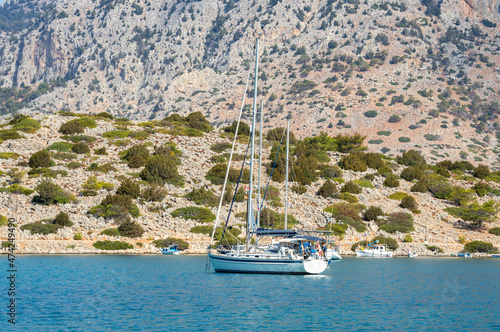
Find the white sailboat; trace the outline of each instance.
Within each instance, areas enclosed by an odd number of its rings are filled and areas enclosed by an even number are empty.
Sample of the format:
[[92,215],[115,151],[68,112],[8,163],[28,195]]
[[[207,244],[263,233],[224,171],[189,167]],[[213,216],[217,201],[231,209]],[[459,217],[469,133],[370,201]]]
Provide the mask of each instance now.
[[[222,203],[222,193],[208,253],[209,261],[216,272],[272,274],[318,274],[324,272],[328,265],[328,261],[325,257],[319,243],[322,239],[310,236],[298,235],[294,230],[287,230],[287,201],[288,195],[286,191],[285,206],[285,230],[271,230],[259,228],[259,217],[255,218],[252,200],[253,177],[254,140],[256,117],[257,82],[258,76],[258,52],[259,42],[257,38],[255,52],[255,76],[251,141],[249,184],[246,227],[247,233],[245,245],[234,246],[230,249],[220,248],[214,251],[212,247],[214,240],[215,231],[218,226],[218,219]],[[229,159],[225,182],[223,186],[223,193],[226,186],[227,178],[239,126],[238,122],[233,143],[233,147]],[[260,240],[267,237],[282,239],[267,245],[259,245]],[[286,183],[288,187],[288,156],[289,124],[287,124],[287,140]],[[250,240],[253,236],[256,240],[253,245]],[[262,109],[261,112],[261,128],[260,132],[262,135]],[[259,183],[260,181],[260,157],[259,159]],[[316,246],[310,244],[316,242]]]

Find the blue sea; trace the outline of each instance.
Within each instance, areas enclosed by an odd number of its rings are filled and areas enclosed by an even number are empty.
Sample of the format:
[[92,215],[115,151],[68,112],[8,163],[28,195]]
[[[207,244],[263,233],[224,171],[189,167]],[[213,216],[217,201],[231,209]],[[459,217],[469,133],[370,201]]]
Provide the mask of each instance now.
[[[500,330],[500,291],[499,287],[500,259],[420,258],[409,259],[405,258],[379,259],[347,258],[332,263],[324,275],[308,276],[222,274],[205,272],[206,256],[159,256],[80,255],[76,256],[16,256],[16,325],[8,324],[6,312],[8,280],[2,276],[0,285],[2,314],[0,322],[0,330],[33,331],[274,331],[282,330],[301,331],[389,331],[394,330],[455,331],[464,330],[485,331]],[[0,256],[3,273],[7,276],[7,256]]]

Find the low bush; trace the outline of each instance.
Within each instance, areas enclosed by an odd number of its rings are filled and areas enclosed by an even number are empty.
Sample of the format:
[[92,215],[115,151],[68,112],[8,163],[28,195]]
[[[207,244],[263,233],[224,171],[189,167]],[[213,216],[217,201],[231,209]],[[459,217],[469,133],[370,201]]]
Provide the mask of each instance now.
[[136,205],[132,203],[131,197],[126,195],[112,194],[108,194],[101,202],[101,204],[94,207],[89,210],[89,213],[96,215],[100,217],[108,218],[112,218],[117,221],[120,222],[126,221],[129,214],[133,217],[138,217],[140,214],[139,210]]
[[359,202],[357,201],[359,201],[357,197],[349,193],[345,192],[344,193],[340,193],[338,197],[340,199],[348,202],[354,204]]
[[98,241],[93,244],[94,247],[98,249],[105,250],[120,250],[133,249],[133,245],[127,243],[122,241],[112,241],[107,240],[103,241]]
[[363,219],[367,221],[377,221],[379,216],[383,216],[385,215],[383,211],[380,207],[376,206],[371,206],[364,212],[363,217]]
[[144,168],[139,175],[142,180],[152,183],[163,184],[167,183],[180,185],[183,183],[182,178],[179,174],[177,168],[177,164],[173,158],[165,155],[159,155],[157,156],[153,156],[148,159]]
[[419,181],[412,186],[410,190],[412,192],[416,192],[425,193],[429,191],[429,188],[427,184],[423,181]]
[[488,233],[489,232],[491,234],[495,235],[500,236],[500,227],[496,227],[489,229]]
[[391,188],[395,188],[399,187],[400,184],[397,178],[394,174],[389,174],[384,181],[384,186]]
[[485,165],[480,165],[476,167],[474,171],[474,176],[477,178],[481,179],[485,179],[491,173],[489,167]]
[[436,253],[444,253],[444,250],[441,248],[437,246],[429,245],[425,245],[425,246],[428,250],[433,252]]
[[182,251],[188,249],[189,247],[189,243],[183,240],[178,238],[169,237],[165,239],[159,239],[152,242],[156,247],[161,248],[168,247],[171,245],[176,245],[178,246],[178,250]]
[[343,187],[342,186],[341,192],[347,192],[353,194],[360,194],[362,191],[361,187],[353,181],[347,181]]
[[15,183],[7,187],[1,188],[0,187],[0,192],[17,193],[22,194],[28,196],[30,195],[35,191],[24,187],[17,183]]
[[54,224],[59,225],[63,227],[69,227],[73,225],[73,221],[72,223],[71,221],[68,214],[63,212],[61,212],[54,218],[53,222]]
[[406,233],[414,231],[414,227],[413,220],[411,214],[403,212],[396,212],[388,215],[386,220],[381,221],[380,229],[385,231],[389,233],[393,233],[397,232]]
[[118,228],[109,228],[100,232],[100,235],[115,236],[119,236],[120,234]]
[[295,184],[297,185],[293,185],[291,188],[292,191],[300,195],[301,195],[307,192],[307,188],[305,186],[300,184]]
[[81,240],[83,239],[83,235],[81,233],[77,232],[76,232],[73,237],[74,240]]
[[108,155],[108,154],[105,147],[101,147],[103,148],[96,149],[94,152],[94,154],[99,155]]
[[52,150],[60,152],[66,152],[70,151],[73,146],[73,144],[65,142],[56,142],[47,147],[47,150]]
[[338,203],[325,207],[324,211],[331,214],[337,221],[342,219],[344,217],[349,217],[354,220],[357,221],[361,221],[361,219],[360,214],[359,216],[360,211],[357,206],[353,204],[343,203]]
[[477,253],[475,252],[482,253],[495,254],[499,252],[499,250],[496,246],[495,248],[492,243],[480,241],[473,241],[466,244],[465,244],[463,252]]
[[405,152],[401,156],[397,158],[398,163],[407,166],[412,166],[425,165],[426,161],[424,157],[418,152],[414,150],[410,150]]
[[329,178],[319,189],[317,193],[319,195],[325,198],[331,197],[329,198],[331,198],[335,197],[338,193],[338,191],[336,186]]
[[199,222],[211,222],[215,220],[215,216],[209,209],[198,207],[186,207],[184,208],[179,208],[173,211],[171,214],[174,218],[180,217],[186,220],[190,219],[195,220]]
[[123,236],[132,238],[136,238],[141,237],[144,232],[144,230],[141,225],[138,224],[138,223],[126,220],[126,221],[122,222],[118,229],[120,236]]
[[337,166],[333,166],[331,167],[327,167],[321,170],[321,176],[326,179],[340,178],[343,174],[342,175],[342,170]]
[[420,166],[412,166],[405,168],[401,173],[401,178],[405,179],[405,180],[410,182],[414,180],[421,180],[424,178],[425,174],[423,170]]
[[343,156],[340,160],[338,164],[342,169],[350,170],[358,172],[364,172],[367,170],[367,166],[364,160],[357,154],[350,154],[346,156]]
[[[285,217],[285,213],[281,214],[269,208],[266,207],[262,209],[260,216],[260,222],[261,226],[274,229],[284,229]],[[297,221],[293,215],[289,214],[287,216],[287,227],[292,227],[297,224]]]
[[86,142],[79,142],[75,144],[74,144],[71,149],[74,152],[78,154],[83,154],[90,153],[90,148]]
[[85,129],[83,125],[79,123],[72,120],[61,125],[59,132],[66,135],[70,135],[79,134],[83,133]]
[[39,194],[33,197],[33,202],[39,204],[48,205],[60,203],[64,204],[75,200],[74,196],[67,192],[62,190],[58,185],[53,183],[50,179],[44,178],[39,182],[35,188],[35,191]]
[[134,180],[127,178],[121,184],[116,193],[120,195],[127,195],[134,199],[138,198],[139,197],[141,193],[141,189],[139,184]]
[[32,235],[35,234],[43,234],[41,235],[53,234],[57,233],[58,229],[63,228],[63,226],[51,223],[44,223],[38,222],[36,223],[32,223],[21,226],[21,230],[29,230]]
[[342,217],[339,221],[340,223],[351,226],[357,231],[355,232],[361,233],[366,231],[366,226],[362,221],[358,220],[354,220],[353,218],[346,216],[347,217]]
[[408,195],[401,200],[401,207],[411,210],[416,210],[418,207],[418,205],[414,197]]
[[373,118],[377,116],[378,114],[379,113],[373,110],[370,111],[368,111],[364,113],[364,116],[368,118]]
[[408,234],[404,236],[403,242],[405,242],[409,243],[413,242],[413,237],[410,235]]
[[153,183],[144,187],[142,191],[141,192],[141,197],[148,201],[160,202],[161,201],[165,198],[168,192],[167,191],[164,187],[159,185],[155,183]]
[[192,201],[197,204],[207,204],[214,199],[214,195],[212,191],[207,189],[203,186],[198,189],[194,187],[193,187],[192,191],[191,191],[184,196],[186,198]]
[[19,114],[15,114],[17,115],[14,115],[13,119],[9,121],[9,124],[13,125],[12,129],[22,131],[26,133],[34,133],[41,128],[41,126],[39,122],[35,120],[30,118],[29,116]]
[[49,152],[47,151],[39,151],[37,152],[36,152],[30,157],[29,162],[29,167],[33,168],[37,168],[50,167],[53,163]]
[[218,143],[212,144],[209,149],[217,153],[220,153],[226,150],[231,148],[232,146],[232,144],[223,142],[225,143]]
[[354,183],[359,185],[360,187],[365,188],[371,188],[371,189],[375,188],[375,187],[372,182],[368,179],[364,178],[366,179],[358,179],[354,180]]
[[26,137],[18,133],[18,131],[10,129],[3,129],[1,130],[0,131],[0,140],[4,141],[9,140],[11,140],[24,138]]

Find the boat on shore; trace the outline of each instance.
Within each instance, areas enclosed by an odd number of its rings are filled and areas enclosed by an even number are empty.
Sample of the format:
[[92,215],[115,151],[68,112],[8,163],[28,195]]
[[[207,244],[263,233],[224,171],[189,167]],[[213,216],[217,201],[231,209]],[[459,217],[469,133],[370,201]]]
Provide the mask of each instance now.
[[171,245],[167,248],[162,248],[161,250],[164,255],[179,255],[180,253],[177,245]]
[[371,243],[365,248],[361,246],[358,246],[355,251],[358,258],[359,257],[366,257],[387,258],[391,258],[393,255],[392,251],[388,250],[388,248],[386,244],[378,244],[378,240]]

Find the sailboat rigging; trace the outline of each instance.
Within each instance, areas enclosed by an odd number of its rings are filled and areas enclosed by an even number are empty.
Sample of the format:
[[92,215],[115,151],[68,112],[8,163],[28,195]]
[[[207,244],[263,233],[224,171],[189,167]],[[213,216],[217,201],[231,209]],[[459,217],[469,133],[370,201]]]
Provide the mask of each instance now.
[[[222,200],[221,199],[208,252],[208,259],[216,272],[251,273],[286,274],[318,274],[324,272],[328,265],[328,261],[325,257],[319,244],[323,239],[314,236],[298,234],[296,230],[289,230],[287,217],[288,205],[289,121],[287,125],[286,189],[285,208],[285,226],[283,230],[260,229],[260,214],[263,205],[260,201],[260,182],[262,142],[262,103],[260,119],[261,126],[259,147],[259,181],[257,218],[255,215],[252,201],[253,183],[253,164],[255,148],[254,146],[256,123],[259,42],[257,38],[255,50],[255,75],[253,109],[250,143],[250,162],[249,183],[246,220],[246,240],[244,245],[236,245],[229,249],[220,247],[214,251],[212,247],[218,222]],[[260,242],[264,237],[279,238],[281,239],[266,245],[261,245]],[[231,155],[232,155],[236,141],[237,132],[236,130]],[[227,182],[227,170],[223,190]],[[255,243],[250,241],[255,235]],[[228,162],[228,171],[231,166]],[[239,121],[236,128],[238,129]]]

